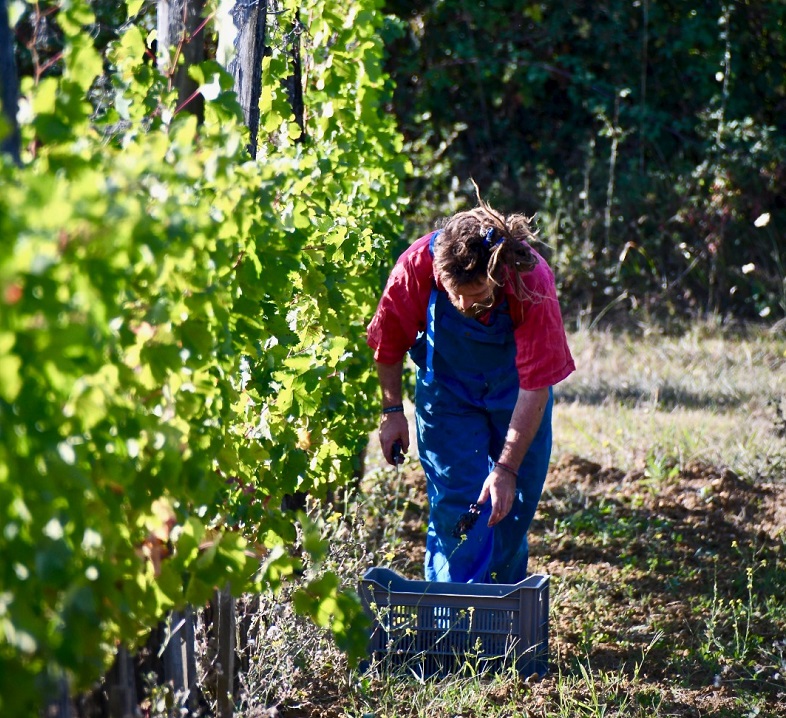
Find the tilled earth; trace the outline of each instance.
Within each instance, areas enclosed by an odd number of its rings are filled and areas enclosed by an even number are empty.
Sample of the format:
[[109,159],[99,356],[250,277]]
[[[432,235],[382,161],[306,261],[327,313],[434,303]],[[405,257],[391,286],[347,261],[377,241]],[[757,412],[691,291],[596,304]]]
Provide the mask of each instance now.
[[[622,473],[576,457],[564,457],[551,472],[532,534],[533,569],[553,576],[552,651],[561,670],[570,672],[579,660],[595,670],[620,671],[631,679],[621,690],[647,700],[657,697],[660,716],[741,715],[739,696],[750,691],[766,698],[766,709],[750,715],[786,716],[786,484],[779,482],[746,483],[730,470],[694,463],[653,478],[644,472]],[[551,677],[536,691],[549,693]]]

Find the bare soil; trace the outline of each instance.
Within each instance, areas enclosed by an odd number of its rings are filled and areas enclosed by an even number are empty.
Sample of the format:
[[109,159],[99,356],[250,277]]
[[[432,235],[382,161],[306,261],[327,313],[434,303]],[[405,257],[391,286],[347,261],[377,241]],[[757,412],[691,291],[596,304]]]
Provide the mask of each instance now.
[[[628,687],[637,694],[655,688],[662,698],[661,714],[670,716],[739,715],[740,688],[767,696],[768,716],[786,716],[786,679],[777,665],[766,665],[773,656],[783,655],[783,590],[786,565],[786,484],[779,482],[748,483],[728,469],[693,463],[655,479],[640,471],[625,474],[576,457],[565,457],[553,468],[531,533],[532,569],[553,575],[558,601],[552,616],[552,652],[563,671],[580,660],[596,669],[615,671],[624,668],[632,677],[636,664],[642,664],[637,681]],[[769,599],[781,603],[780,624],[773,622],[764,609]],[[545,679],[536,692],[548,694],[556,679]],[[560,590],[561,585],[572,586],[589,583],[591,591]],[[658,630],[663,634],[644,657]],[[709,626],[714,610],[719,616],[718,625]],[[582,600],[586,595],[595,598],[591,606]]]

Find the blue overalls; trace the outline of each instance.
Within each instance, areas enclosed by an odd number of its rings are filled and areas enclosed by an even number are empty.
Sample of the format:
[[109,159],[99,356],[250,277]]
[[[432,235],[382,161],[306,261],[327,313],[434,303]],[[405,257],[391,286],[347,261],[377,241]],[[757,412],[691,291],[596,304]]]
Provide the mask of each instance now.
[[[509,514],[491,530],[487,525],[491,509],[490,499],[481,508],[481,516],[464,541],[451,535],[460,516],[477,500],[484,482],[502,450],[519,389],[514,328],[506,299],[493,309],[487,325],[462,315],[451,303],[446,292],[433,287],[429,301],[426,328],[409,353],[418,367],[416,389],[416,416],[419,456],[426,476],[430,512],[426,547],[425,574],[428,581],[484,582],[513,583],[525,579],[528,557],[527,533],[543,489],[551,451],[551,418],[553,399],[551,391],[540,427],[518,472],[516,499]],[[430,247],[432,254],[436,232],[431,236]]]

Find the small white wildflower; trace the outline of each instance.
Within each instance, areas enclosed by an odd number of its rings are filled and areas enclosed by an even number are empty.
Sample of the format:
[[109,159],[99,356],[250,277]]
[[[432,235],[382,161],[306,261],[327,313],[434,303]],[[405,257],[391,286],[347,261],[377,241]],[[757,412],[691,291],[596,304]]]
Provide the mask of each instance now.
[[76,454],[72,446],[65,442],[60,442],[57,446],[57,451],[64,463],[68,465],[73,465],[76,460]]
[[134,438],[128,438],[126,441],[126,447],[129,458],[135,459],[139,456],[140,448],[139,442]]
[[22,564],[18,562],[14,564],[14,571],[18,579],[22,581],[26,580],[29,577],[30,573],[27,567]]
[[102,545],[102,537],[100,533],[91,528],[87,528],[84,533],[81,545],[83,550],[88,551],[99,549]]
[[44,535],[53,540],[58,540],[62,538],[64,534],[63,527],[59,520],[53,517],[46,525],[43,530]]

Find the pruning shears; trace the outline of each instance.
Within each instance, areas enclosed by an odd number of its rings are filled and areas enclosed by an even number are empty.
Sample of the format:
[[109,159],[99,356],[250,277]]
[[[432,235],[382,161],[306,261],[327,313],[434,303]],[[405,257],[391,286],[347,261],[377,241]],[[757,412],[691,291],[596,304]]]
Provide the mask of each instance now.
[[392,446],[392,456],[393,462],[396,467],[396,473],[398,478],[400,474],[400,465],[404,462],[404,458],[402,448],[402,444],[400,440],[395,440]]

